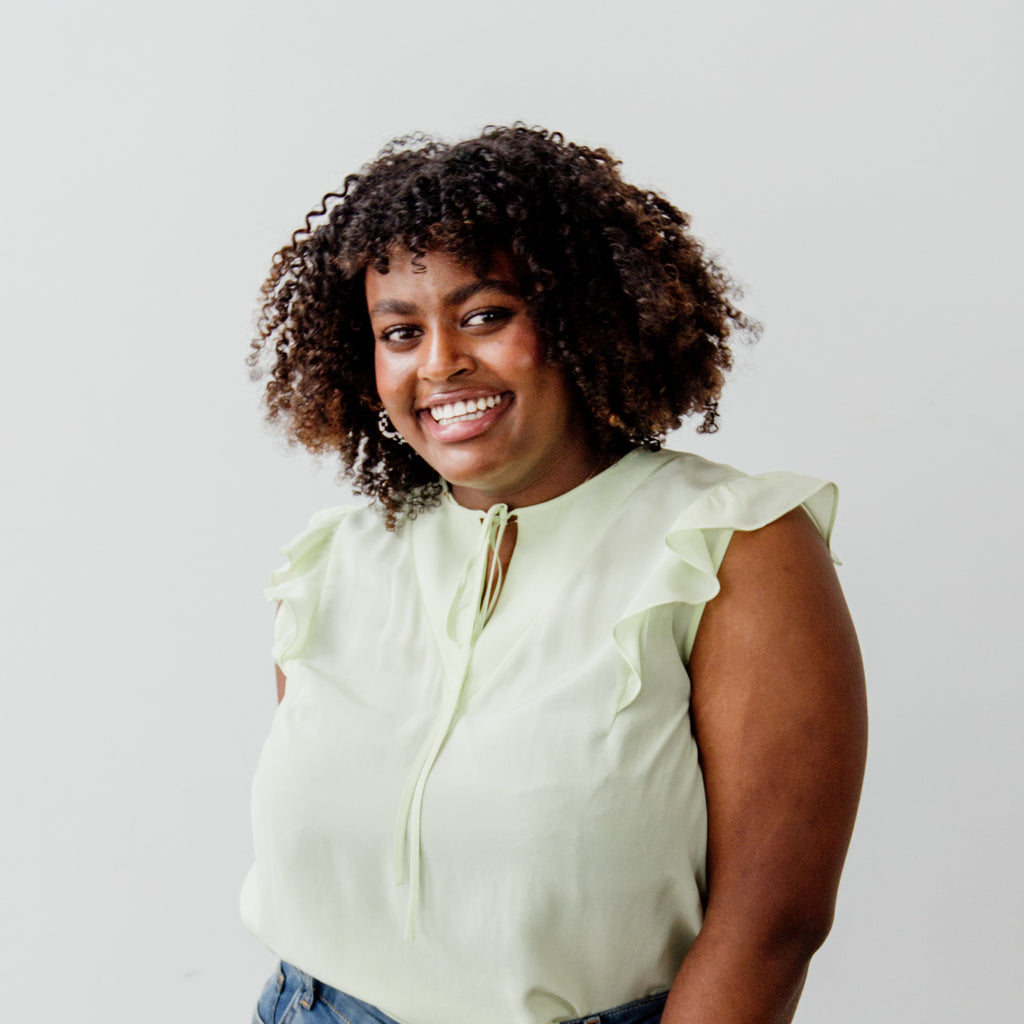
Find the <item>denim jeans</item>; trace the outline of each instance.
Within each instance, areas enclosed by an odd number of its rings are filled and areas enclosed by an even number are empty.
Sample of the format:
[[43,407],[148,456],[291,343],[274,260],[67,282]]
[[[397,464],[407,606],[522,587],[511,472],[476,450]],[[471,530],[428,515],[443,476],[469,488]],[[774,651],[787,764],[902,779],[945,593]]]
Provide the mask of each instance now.
[[[281,963],[280,967],[268,981],[260,997],[253,1019],[253,1024],[395,1024],[394,1020],[372,1006],[322,983],[286,963]],[[659,1024],[668,993],[644,997],[598,1013],[568,1021],[563,1024]]]

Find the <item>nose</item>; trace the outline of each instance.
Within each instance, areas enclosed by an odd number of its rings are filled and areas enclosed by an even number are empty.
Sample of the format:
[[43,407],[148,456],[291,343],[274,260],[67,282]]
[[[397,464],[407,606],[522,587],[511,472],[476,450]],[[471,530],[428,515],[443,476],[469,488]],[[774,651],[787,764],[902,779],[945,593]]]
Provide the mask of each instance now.
[[429,327],[419,348],[422,358],[418,372],[420,378],[429,381],[446,381],[459,374],[465,373],[475,368],[475,362],[466,340],[457,329],[444,325]]

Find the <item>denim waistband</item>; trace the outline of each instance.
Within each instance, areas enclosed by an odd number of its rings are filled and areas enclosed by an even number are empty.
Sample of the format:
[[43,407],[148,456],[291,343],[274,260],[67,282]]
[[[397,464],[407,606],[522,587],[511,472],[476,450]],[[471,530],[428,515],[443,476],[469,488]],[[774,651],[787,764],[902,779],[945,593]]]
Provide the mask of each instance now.
[[[287,963],[281,963],[282,974],[298,988],[297,999],[299,1005],[310,1011],[318,1001],[322,1003],[342,1019],[354,1024],[398,1024],[394,1020],[372,1005],[325,984]],[[564,1020],[559,1024],[656,1024],[660,1021],[668,993],[663,992],[636,999],[605,1010],[569,1020]]]
[[667,991],[643,997],[600,1012],[560,1023],[563,1024],[659,1024],[668,995]]

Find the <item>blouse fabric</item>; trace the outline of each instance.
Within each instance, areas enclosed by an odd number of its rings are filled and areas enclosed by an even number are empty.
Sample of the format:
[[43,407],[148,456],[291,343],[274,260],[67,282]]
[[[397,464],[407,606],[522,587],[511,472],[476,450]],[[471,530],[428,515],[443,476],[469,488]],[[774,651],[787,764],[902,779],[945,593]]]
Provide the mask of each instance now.
[[[687,663],[703,607],[718,591],[716,573],[733,531],[757,529],[802,504],[827,541],[835,514],[835,486],[784,472],[753,477],[689,454],[635,450],[579,487],[549,501],[510,512],[501,504],[484,513],[461,507],[446,493],[441,505],[389,533],[372,507],[344,507],[322,511],[284,551],[289,563],[273,575],[267,598],[279,602],[273,654],[289,680],[256,771],[252,803],[255,862],[242,891],[242,918],[276,955],[406,1024],[545,1024],[580,1017],[669,987],[702,922],[707,826],[703,781],[690,725]],[[512,516],[518,525],[514,553],[500,592],[487,577],[487,556]]]

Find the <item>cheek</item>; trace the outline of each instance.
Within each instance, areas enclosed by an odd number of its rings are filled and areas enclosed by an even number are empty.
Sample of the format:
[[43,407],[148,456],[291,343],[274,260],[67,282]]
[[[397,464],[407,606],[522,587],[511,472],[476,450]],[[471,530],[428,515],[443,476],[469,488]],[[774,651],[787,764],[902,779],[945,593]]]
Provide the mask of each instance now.
[[560,367],[552,367],[549,364],[543,392],[543,402],[552,420],[560,422],[564,428],[578,419],[584,412],[579,395],[571,385],[565,371]]
[[565,378],[564,368],[559,364],[548,362],[538,339],[523,339],[504,353],[502,371],[511,378],[519,382],[519,386],[525,386],[536,392],[550,392],[564,386]]
[[395,387],[395,377],[394,370],[384,354],[377,350],[374,359],[374,375],[377,392],[382,401],[387,401],[388,396],[394,393]]
[[566,371],[560,364],[555,364],[542,360],[534,364],[526,373],[533,382],[534,389],[552,401],[570,404],[573,393]]

